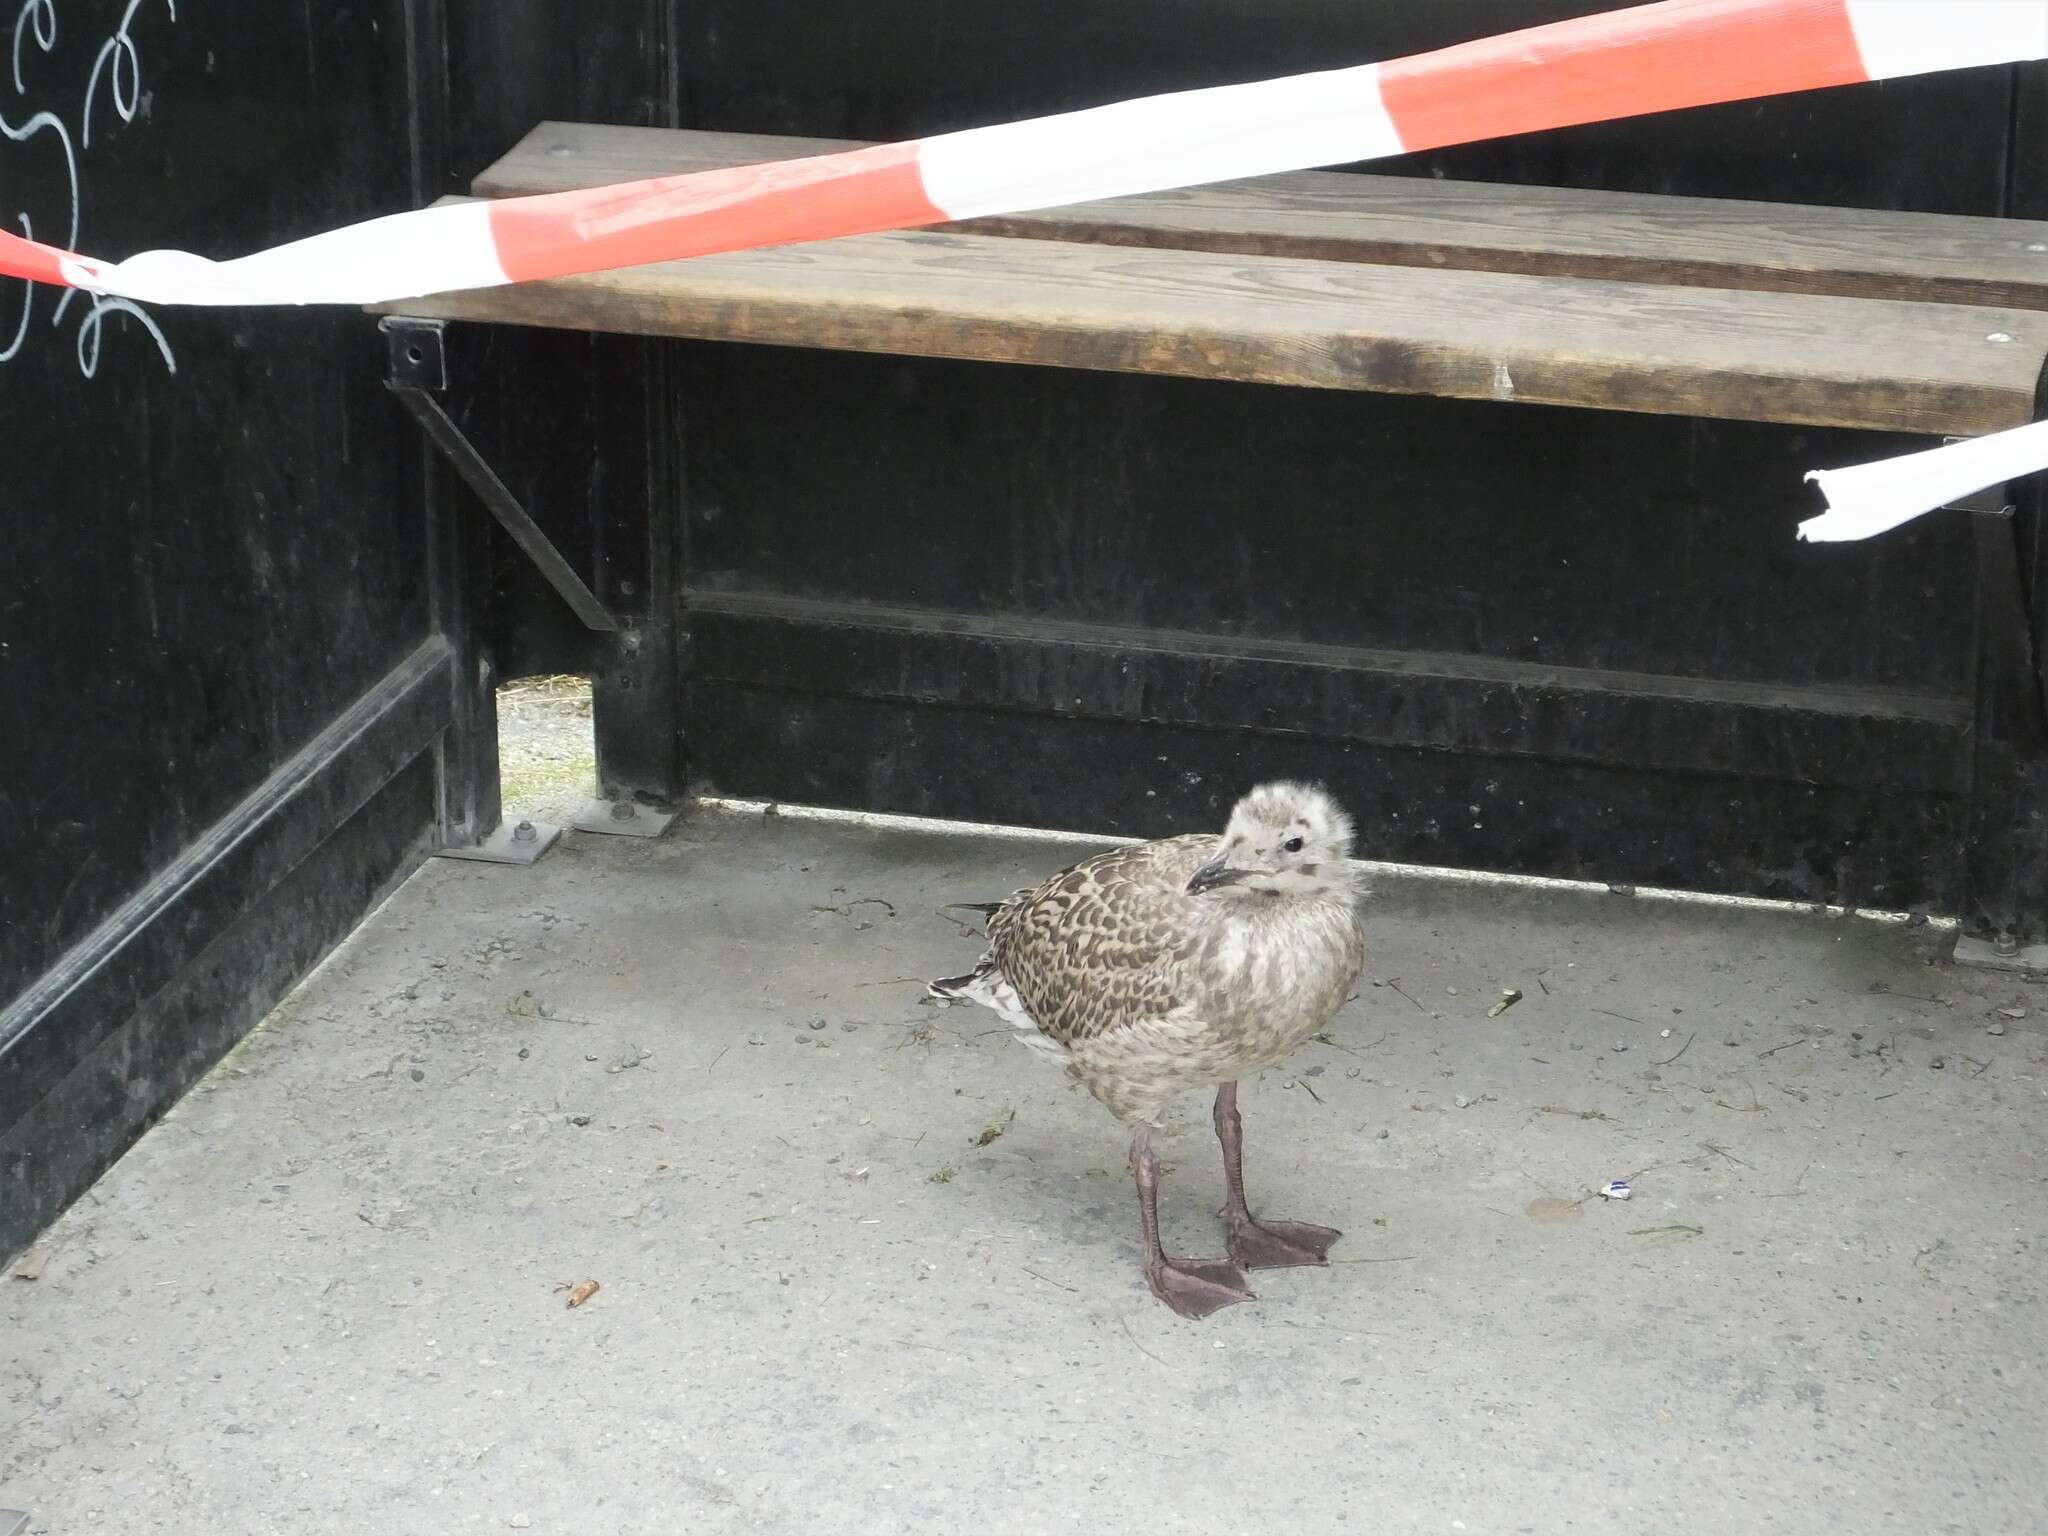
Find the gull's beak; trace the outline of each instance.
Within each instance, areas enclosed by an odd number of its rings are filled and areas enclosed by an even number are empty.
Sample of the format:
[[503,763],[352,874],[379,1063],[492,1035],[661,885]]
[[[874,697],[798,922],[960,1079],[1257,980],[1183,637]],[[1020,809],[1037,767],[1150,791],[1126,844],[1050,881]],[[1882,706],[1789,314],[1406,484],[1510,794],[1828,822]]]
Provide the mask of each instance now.
[[1219,850],[1217,854],[1201,865],[1191,877],[1186,887],[1186,894],[1195,895],[1232,883],[1241,878],[1242,872],[1231,868],[1227,865],[1224,852]]

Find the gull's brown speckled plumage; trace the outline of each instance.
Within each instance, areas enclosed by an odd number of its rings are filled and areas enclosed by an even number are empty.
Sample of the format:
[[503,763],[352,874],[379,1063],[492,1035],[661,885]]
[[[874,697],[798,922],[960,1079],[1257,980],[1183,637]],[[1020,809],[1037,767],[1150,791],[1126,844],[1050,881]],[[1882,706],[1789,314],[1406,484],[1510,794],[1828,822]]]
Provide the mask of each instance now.
[[[1224,834],[1168,838],[1100,853],[986,908],[990,946],[973,973],[932,984],[934,994],[977,1002],[1000,1013],[1034,1049],[1054,1057],[1135,1134],[1133,1156],[1154,1247],[1145,1165],[1150,1156],[1148,1133],[1174,1098],[1191,1089],[1220,1085],[1217,1128],[1224,1141],[1234,1209],[1243,1208],[1234,1162],[1236,1080],[1278,1064],[1331,1022],[1362,967],[1365,949],[1349,862],[1350,820],[1322,791],[1295,784],[1263,785],[1241,800]],[[1155,1290],[1183,1311],[1186,1297],[1170,1296],[1148,1262]],[[1335,1235],[1319,1228],[1295,1228],[1300,1233]],[[1314,1256],[1266,1262],[1319,1262]],[[1169,1281],[1179,1273],[1162,1257]]]
[[1181,894],[1196,868],[1215,850],[1215,838],[1195,834],[1100,853],[1054,876],[990,914],[990,955],[1044,1035],[1067,1048],[1146,1018],[1165,1016],[1180,1007],[1189,988],[1184,966],[1198,936],[1183,920],[1194,899]]

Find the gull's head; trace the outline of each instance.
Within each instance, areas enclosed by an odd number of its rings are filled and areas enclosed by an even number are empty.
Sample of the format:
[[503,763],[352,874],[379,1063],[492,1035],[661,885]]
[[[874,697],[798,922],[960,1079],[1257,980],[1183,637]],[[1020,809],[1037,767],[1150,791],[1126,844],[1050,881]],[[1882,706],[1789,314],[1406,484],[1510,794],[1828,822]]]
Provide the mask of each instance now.
[[1332,901],[1350,901],[1356,887],[1350,859],[1354,826],[1348,814],[1320,787],[1282,780],[1257,786],[1238,802],[1213,856],[1198,868],[1186,887],[1189,895],[1227,897],[1287,896]]

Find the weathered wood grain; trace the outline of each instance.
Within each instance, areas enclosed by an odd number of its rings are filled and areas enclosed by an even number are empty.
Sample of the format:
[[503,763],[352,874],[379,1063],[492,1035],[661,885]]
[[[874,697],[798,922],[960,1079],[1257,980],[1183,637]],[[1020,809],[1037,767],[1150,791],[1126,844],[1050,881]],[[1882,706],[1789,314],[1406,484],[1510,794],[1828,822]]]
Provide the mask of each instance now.
[[[2048,223],[1321,172],[1304,172],[975,221],[961,229],[1026,237],[1497,272],[2048,309]],[[541,125],[474,181],[477,196],[501,196],[560,190],[856,148],[855,142],[550,122]]]
[[1373,391],[1916,432],[1976,434],[2030,421],[2036,377],[2048,342],[2048,314],[1944,305],[1125,247],[911,231],[735,254],[381,306],[384,312],[499,323]]

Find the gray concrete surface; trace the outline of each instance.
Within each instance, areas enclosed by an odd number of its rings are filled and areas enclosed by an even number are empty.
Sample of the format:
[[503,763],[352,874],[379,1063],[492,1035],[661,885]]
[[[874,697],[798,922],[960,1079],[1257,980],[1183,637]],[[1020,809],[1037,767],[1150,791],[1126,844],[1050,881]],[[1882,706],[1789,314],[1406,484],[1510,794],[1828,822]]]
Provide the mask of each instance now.
[[[1343,1227],[1336,1266],[1260,1275],[1258,1301],[1188,1325],[1143,1290],[1121,1137],[1106,1115],[975,1011],[921,1005],[917,979],[964,966],[977,949],[935,906],[1005,892],[1071,853],[1073,845],[698,809],[658,844],[573,835],[533,870],[432,863],[93,1191],[31,1255],[38,1277],[0,1279],[0,1503],[33,1510],[32,1532],[1540,1532],[2033,1532],[2048,1524],[2042,993],[1947,966],[1939,929],[1396,876],[1378,880],[1371,975],[1331,1036],[1245,1090],[1248,1178],[1257,1208]],[[1221,1175],[1204,1105],[1190,1101],[1166,1151],[1165,1225],[1185,1250],[1217,1251]],[[1590,1190],[1632,1174],[1634,1199],[1605,1205]],[[602,1289],[572,1310],[562,1288],[588,1279]]]

